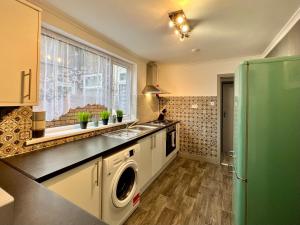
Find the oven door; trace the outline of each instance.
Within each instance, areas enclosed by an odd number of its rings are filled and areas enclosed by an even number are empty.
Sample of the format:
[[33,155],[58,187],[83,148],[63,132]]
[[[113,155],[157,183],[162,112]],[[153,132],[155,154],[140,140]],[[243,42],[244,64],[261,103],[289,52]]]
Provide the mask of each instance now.
[[172,130],[174,131],[167,132],[166,143],[166,156],[167,156],[176,149],[176,130]]

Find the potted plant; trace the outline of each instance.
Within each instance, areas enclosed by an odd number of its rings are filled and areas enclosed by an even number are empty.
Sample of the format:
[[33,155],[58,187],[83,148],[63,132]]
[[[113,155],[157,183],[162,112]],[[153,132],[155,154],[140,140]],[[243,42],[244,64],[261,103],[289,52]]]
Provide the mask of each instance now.
[[117,121],[120,122],[122,122],[123,116],[123,111],[121,110],[116,110],[117,117]]
[[107,125],[108,123],[109,118],[110,114],[110,112],[106,111],[102,111],[101,113],[100,111],[100,116],[102,120],[103,124],[103,125]]
[[80,122],[80,125],[81,129],[86,129],[87,127],[87,125],[91,116],[91,114],[87,112],[79,112],[78,114],[78,118]]

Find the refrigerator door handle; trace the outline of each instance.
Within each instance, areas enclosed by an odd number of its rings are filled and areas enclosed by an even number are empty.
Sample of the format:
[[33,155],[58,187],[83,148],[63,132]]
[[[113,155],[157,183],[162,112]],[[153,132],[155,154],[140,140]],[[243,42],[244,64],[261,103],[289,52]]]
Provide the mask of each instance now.
[[247,179],[245,178],[240,177],[237,173],[234,165],[233,166],[233,171],[237,179],[243,181],[243,182],[247,182]]
[[244,182],[247,182],[247,179],[245,178],[239,177],[237,173],[235,172],[237,171],[234,171],[236,178]]

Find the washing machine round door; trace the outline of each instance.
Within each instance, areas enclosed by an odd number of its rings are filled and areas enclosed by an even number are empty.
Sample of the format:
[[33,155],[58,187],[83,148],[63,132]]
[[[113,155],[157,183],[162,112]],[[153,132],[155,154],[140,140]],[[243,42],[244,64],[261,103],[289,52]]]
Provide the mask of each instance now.
[[115,175],[113,182],[112,195],[112,201],[115,206],[119,208],[126,206],[132,199],[134,197],[137,187],[137,165],[135,161],[131,160],[130,160],[121,166]]

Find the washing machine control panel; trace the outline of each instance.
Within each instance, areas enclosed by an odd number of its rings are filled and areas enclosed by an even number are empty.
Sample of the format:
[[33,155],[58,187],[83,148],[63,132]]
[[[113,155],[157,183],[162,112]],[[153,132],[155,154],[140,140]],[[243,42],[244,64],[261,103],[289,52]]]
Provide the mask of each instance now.
[[129,151],[129,155],[131,158],[134,154],[134,150],[133,149]]
[[134,156],[134,150],[133,149],[131,150],[127,151],[129,152],[124,153],[125,159],[129,159],[130,157]]

